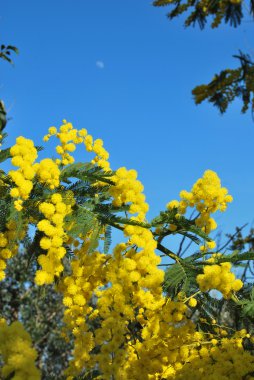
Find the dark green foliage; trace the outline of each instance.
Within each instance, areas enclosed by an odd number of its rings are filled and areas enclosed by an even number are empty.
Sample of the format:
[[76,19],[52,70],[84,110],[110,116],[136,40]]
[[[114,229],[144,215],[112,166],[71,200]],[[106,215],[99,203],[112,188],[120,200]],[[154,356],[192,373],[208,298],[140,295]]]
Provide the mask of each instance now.
[[11,58],[11,53],[13,52],[17,54],[19,53],[19,51],[17,47],[10,45],[5,46],[7,45],[2,44],[0,48],[0,59],[2,59],[12,64],[13,64],[13,62]]
[[[71,352],[71,345],[64,340],[61,336],[62,318],[64,310],[60,294],[54,290],[54,286],[39,287],[34,284],[34,277],[36,269],[36,264],[30,260],[30,253],[27,251],[20,251],[19,254],[9,261],[5,280],[0,283],[0,316],[6,318],[9,323],[18,319],[23,323],[26,329],[31,335],[35,347],[38,353],[38,358],[37,363],[42,371],[43,376],[43,380],[59,380],[63,378],[61,375],[63,369],[67,366],[67,362]],[[25,246],[29,246],[28,239]]]
[[206,85],[201,85],[194,88],[192,92],[196,104],[200,104],[205,100],[207,100],[220,110],[221,114],[225,112],[230,104],[238,97],[243,102],[242,111],[244,114],[250,107],[253,114],[254,108],[254,64],[249,56],[240,52],[240,54],[235,56],[240,62],[240,67],[236,69],[227,69],[222,71],[218,74],[216,74],[212,81]]
[[[226,0],[221,1],[211,0],[188,0],[184,1],[180,0],[155,0],[153,3],[154,7],[171,5],[173,8],[167,15],[170,20],[180,15],[185,12],[189,12],[184,24],[186,27],[198,25],[202,30],[204,28],[208,19],[212,19],[212,28],[217,28],[223,19],[225,23],[229,23],[231,26],[236,27],[241,23],[243,17],[242,6],[241,2]],[[253,5],[254,4],[250,3],[250,12],[251,14]]]
[[241,276],[244,283],[254,283],[254,262],[253,258],[254,246],[254,229],[250,228],[249,232],[244,235],[243,230],[246,226],[246,225],[240,228],[236,226],[236,232],[233,234],[227,234],[228,239],[229,237],[228,244],[229,248],[232,252],[233,260],[239,258],[245,258],[246,261],[242,262],[241,269],[242,267],[242,274]]
[[0,163],[4,161],[9,158],[11,158],[10,149],[11,148],[6,148],[8,149],[1,150],[0,153]]
[[231,245],[230,244],[230,249],[234,250],[243,251],[247,249],[250,251],[254,251],[254,229],[252,228],[250,229],[248,234],[245,237],[242,232],[243,228],[236,227],[236,232],[234,235],[228,234],[227,236],[229,237]]
[[[1,199],[0,197],[0,231],[4,231],[6,228],[6,217],[8,218],[9,213],[9,209],[10,205],[5,199]],[[4,189],[0,188],[0,190],[6,191],[6,189]],[[1,192],[0,193],[1,195]]]
[[[13,62],[11,58],[11,55],[14,51],[14,53],[18,54],[19,52],[18,48],[12,45],[6,45],[2,44],[0,47],[0,59],[1,59],[10,63],[13,64]],[[1,99],[0,102],[0,135],[6,126],[8,120],[7,119],[6,109],[5,108],[4,103]]]
[[243,314],[247,316],[248,317],[253,317],[254,315],[254,300],[252,296],[251,299],[246,301],[242,301],[243,309]]
[[0,101],[0,131],[1,133],[4,129],[7,123],[7,116],[5,108],[3,101]]
[[[196,105],[206,100],[218,108],[221,114],[225,113],[231,103],[236,99],[240,99],[243,104],[241,111],[244,113],[250,108],[253,116],[254,106],[254,63],[248,54],[244,54],[240,51],[239,55],[234,55],[240,62],[240,67],[233,69],[223,69],[220,73],[215,75],[213,79],[207,84],[198,85],[192,91]],[[189,12],[185,22],[185,27],[198,24],[201,30],[204,28],[208,20],[212,20],[211,27],[215,28],[219,26],[223,20],[227,23],[234,27],[239,27],[244,16],[243,11],[243,1],[239,0],[224,0],[220,1],[214,0],[182,0],[155,0],[153,3],[154,6],[172,6],[173,8],[167,15],[170,20],[185,12]],[[254,0],[250,0],[248,11],[252,18],[254,15]]]

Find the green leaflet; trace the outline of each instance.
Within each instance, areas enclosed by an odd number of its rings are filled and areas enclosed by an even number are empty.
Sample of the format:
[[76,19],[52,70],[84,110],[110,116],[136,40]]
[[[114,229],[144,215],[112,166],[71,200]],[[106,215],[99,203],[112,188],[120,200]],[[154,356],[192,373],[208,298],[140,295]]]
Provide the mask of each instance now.
[[184,260],[180,260],[174,264],[167,269],[165,275],[165,280],[163,286],[164,291],[168,293],[174,292],[176,293],[180,290],[187,292],[188,289],[192,288],[196,288],[196,277],[199,272],[199,270],[194,267],[189,265]]
[[99,243],[99,240],[100,234],[102,230],[102,226],[97,219],[93,227],[92,234],[90,237],[88,253],[92,253],[97,247]]
[[244,305],[242,311],[243,315],[245,315],[249,317],[254,317],[254,300],[253,300],[251,301],[250,301]]
[[90,163],[74,163],[67,166],[67,167],[62,170],[61,175],[60,177],[61,181],[69,183],[69,179],[72,178],[76,178],[85,181],[94,182],[99,181],[114,185],[113,181],[109,179],[113,174],[113,172],[104,172],[101,168],[97,167]]
[[68,232],[69,235],[75,237],[80,235],[80,234],[84,235],[90,231],[90,230],[95,228],[98,221],[95,214],[91,211],[83,207],[77,207],[72,214],[66,217],[66,224],[71,223],[75,219],[75,223]]
[[251,260],[253,260],[254,258],[254,252],[250,252],[240,253],[233,252],[233,254],[231,255],[225,255],[221,257],[216,260],[217,263],[226,262],[230,262],[236,264],[242,261]]
[[110,246],[112,242],[112,230],[111,226],[107,225],[106,227],[105,236],[104,244],[104,248],[103,250],[106,255],[109,251]]
[[[190,220],[182,216],[179,218],[174,218],[177,212],[176,208],[172,210],[164,211],[160,212],[159,216],[158,216],[151,221],[151,227],[159,227],[157,226],[163,227],[162,236],[165,236],[178,233],[192,240],[195,244],[200,244],[201,242],[200,238],[206,241],[211,241],[211,239],[202,229],[195,225],[195,220]],[[177,226],[177,231],[171,231],[167,228],[169,224],[173,224]]]
[[177,211],[176,207],[175,209],[166,211],[161,211],[159,215],[159,216],[156,217],[152,219],[151,224],[152,227],[156,227],[167,223],[172,224],[176,221],[175,216],[177,212]]
[[5,161],[10,158],[11,158],[10,149],[11,148],[6,148],[8,149],[1,150],[0,153],[0,163]]

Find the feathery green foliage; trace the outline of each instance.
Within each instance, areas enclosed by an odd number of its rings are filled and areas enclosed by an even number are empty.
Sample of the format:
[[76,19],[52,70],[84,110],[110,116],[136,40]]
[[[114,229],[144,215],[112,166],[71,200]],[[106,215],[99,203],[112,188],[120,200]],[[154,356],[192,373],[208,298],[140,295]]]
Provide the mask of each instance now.
[[2,44],[0,47],[0,59],[2,59],[12,64],[13,64],[13,62],[11,58],[11,55],[14,51],[14,53],[18,54],[19,52],[18,48],[12,45],[7,45]]
[[212,81],[206,85],[200,85],[194,88],[192,92],[196,104],[199,104],[205,100],[207,100],[220,110],[221,114],[227,111],[229,104],[233,102],[236,97],[243,101],[242,112],[245,113],[250,107],[253,114],[254,108],[254,64],[249,55],[245,55],[240,51],[240,55],[233,56],[240,60],[241,66],[235,70],[228,69],[221,71],[218,75],[216,74]]
[[[189,12],[185,22],[186,27],[198,25],[202,29],[204,28],[208,19],[212,19],[212,28],[215,28],[219,26],[224,19],[224,23],[228,23],[232,26],[235,27],[239,26],[243,18],[242,5],[241,1],[234,1],[224,0],[219,2],[214,0],[198,0],[194,1],[172,0],[154,0],[153,5],[157,7],[166,6],[173,6],[173,8],[167,15],[170,20],[180,15],[185,12]],[[251,13],[252,6],[252,2],[249,9]]]
[[[207,84],[198,85],[192,91],[196,105],[206,100],[214,106],[219,109],[221,114],[225,113],[231,103],[236,99],[240,99],[243,104],[241,111],[244,113],[250,108],[253,115],[254,107],[254,64],[249,54],[245,54],[240,51],[238,55],[234,55],[240,62],[240,66],[235,69],[223,69],[220,73],[215,75],[213,79]],[[244,16],[243,7],[248,7],[247,13],[253,18],[254,14],[254,4],[253,0],[250,1],[248,6],[240,0],[221,0],[223,1],[207,0],[184,1],[182,0],[155,0],[153,6],[173,6],[173,8],[168,14],[168,18],[172,19],[187,11],[188,16],[185,21],[185,27],[198,25],[202,29],[205,27],[207,20],[212,20],[211,28],[216,28],[221,24],[222,20],[234,27],[239,27]]]

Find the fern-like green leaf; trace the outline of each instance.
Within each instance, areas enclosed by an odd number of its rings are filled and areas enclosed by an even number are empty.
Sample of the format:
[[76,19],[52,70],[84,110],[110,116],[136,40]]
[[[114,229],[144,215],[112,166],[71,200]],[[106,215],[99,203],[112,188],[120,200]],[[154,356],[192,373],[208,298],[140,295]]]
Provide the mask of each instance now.
[[225,255],[221,257],[220,256],[217,260],[218,263],[225,262],[230,262],[236,264],[242,262],[240,261],[244,261],[253,260],[254,258],[254,252],[246,252],[244,253],[236,253],[238,254],[233,253],[232,255]]
[[166,271],[164,284],[163,287],[165,292],[169,293],[172,291],[176,293],[181,290],[187,293],[191,289],[196,287],[196,277],[200,270],[194,266],[186,265],[185,260],[180,260],[174,264]]
[[106,255],[109,251],[110,246],[112,241],[112,230],[111,226],[106,226],[105,236],[104,245],[104,252]]
[[174,210],[162,211],[160,212],[159,216],[156,217],[152,219],[151,224],[152,227],[156,227],[166,223],[170,224],[175,222],[175,216],[177,212],[177,209],[172,209]]
[[101,232],[102,226],[97,220],[93,227],[92,234],[90,238],[88,252],[89,253],[93,252],[98,245],[99,241],[100,234]]
[[177,234],[178,233],[188,238],[194,242],[195,244],[199,245],[201,242],[201,240],[196,236],[185,231],[181,230],[177,230]]
[[80,180],[86,181],[93,182],[99,181],[107,183],[111,185],[115,185],[113,181],[109,179],[113,174],[113,172],[104,172],[101,168],[97,167],[90,163],[74,163],[67,166],[67,167],[62,170],[61,175],[60,177],[61,181],[69,183],[69,179],[72,178],[76,178]]
[[166,272],[165,279],[163,289],[164,287],[164,291],[170,292],[169,291],[170,288],[175,289],[184,281],[187,279],[186,271],[185,270],[183,266],[179,263],[174,263]]

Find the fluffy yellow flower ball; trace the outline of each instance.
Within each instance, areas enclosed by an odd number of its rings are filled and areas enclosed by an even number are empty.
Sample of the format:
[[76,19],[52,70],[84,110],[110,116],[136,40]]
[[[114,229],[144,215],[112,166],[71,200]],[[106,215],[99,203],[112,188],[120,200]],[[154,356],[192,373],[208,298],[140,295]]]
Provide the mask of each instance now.
[[[223,263],[211,265],[209,264],[205,266],[203,270],[204,274],[199,274],[196,279],[201,291],[205,292],[214,289],[218,290],[222,293],[223,297],[227,299],[231,297],[232,293],[238,291],[242,288],[243,284],[240,279],[236,279],[234,273],[230,272],[231,267],[231,263],[227,262],[223,262]],[[210,263],[215,261],[219,254],[214,254],[211,259],[207,260]]]

